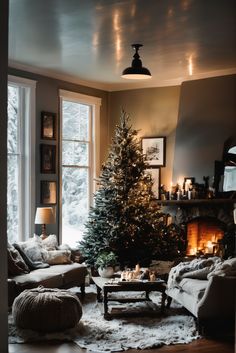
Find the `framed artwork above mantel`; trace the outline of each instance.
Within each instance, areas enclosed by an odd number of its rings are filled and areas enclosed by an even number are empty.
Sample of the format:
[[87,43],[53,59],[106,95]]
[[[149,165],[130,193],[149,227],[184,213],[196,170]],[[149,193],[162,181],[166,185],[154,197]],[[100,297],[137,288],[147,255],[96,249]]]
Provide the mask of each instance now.
[[150,167],[164,167],[166,163],[166,137],[143,137],[142,140],[142,146],[143,154],[145,154],[147,159],[147,162]]

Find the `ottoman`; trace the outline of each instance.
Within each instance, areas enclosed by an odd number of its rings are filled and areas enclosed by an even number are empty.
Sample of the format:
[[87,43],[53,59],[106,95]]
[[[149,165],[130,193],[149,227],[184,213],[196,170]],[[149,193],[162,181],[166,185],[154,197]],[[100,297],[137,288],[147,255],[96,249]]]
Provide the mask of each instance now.
[[14,300],[12,308],[13,319],[17,327],[25,329],[30,329],[45,332],[54,332],[72,328],[78,323],[82,315],[82,306],[77,296],[68,290],[51,289],[40,286],[40,287],[33,289],[25,290],[18,296]]

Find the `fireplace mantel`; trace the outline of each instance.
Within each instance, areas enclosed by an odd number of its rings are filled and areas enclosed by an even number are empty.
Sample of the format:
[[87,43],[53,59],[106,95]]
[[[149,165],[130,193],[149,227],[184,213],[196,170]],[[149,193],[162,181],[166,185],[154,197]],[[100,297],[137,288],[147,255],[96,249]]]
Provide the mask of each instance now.
[[154,200],[158,203],[157,204],[164,206],[196,206],[201,205],[214,206],[222,204],[236,204],[236,199],[222,199],[218,198],[220,199],[201,199],[181,200]]
[[161,207],[161,211],[166,214],[170,215],[173,223],[180,225],[186,224],[192,220],[200,217],[204,218],[208,217],[217,219],[225,224],[227,228],[233,227],[233,214],[234,204],[236,204],[236,199],[229,199],[217,198],[215,199],[202,199],[180,200],[156,200],[156,203]]

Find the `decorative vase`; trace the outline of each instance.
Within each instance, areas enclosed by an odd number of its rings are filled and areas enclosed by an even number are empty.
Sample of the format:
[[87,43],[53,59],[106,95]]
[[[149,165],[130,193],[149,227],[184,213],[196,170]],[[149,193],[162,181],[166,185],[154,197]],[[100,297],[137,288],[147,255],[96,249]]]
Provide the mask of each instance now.
[[113,267],[109,266],[104,268],[99,267],[98,270],[99,275],[104,278],[109,278],[113,276],[114,272],[114,271]]

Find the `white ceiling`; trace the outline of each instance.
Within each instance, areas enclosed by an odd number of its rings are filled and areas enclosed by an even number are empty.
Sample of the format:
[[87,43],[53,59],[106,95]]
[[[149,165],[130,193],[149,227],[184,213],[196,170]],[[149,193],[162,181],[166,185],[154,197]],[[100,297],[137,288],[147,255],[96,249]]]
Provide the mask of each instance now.
[[[9,43],[9,65],[41,74],[111,91],[136,88],[175,85],[187,80],[236,73],[236,0],[231,0],[10,0]],[[143,43],[140,54],[144,66],[150,70],[153,76],[151,80],[139,81],[128,81],[120,77],[122,71],[125,67],[130,66],[133,54],[132,43]]]

